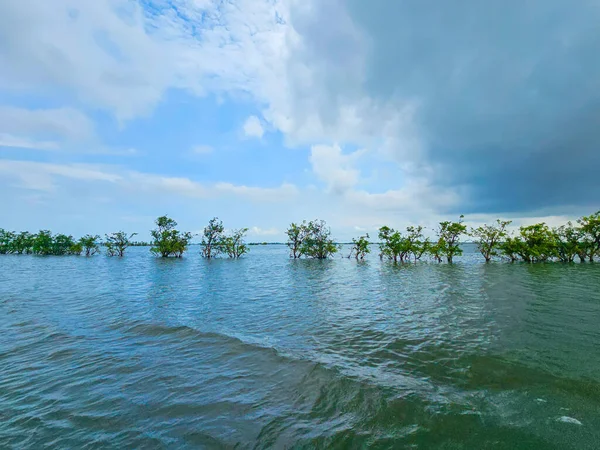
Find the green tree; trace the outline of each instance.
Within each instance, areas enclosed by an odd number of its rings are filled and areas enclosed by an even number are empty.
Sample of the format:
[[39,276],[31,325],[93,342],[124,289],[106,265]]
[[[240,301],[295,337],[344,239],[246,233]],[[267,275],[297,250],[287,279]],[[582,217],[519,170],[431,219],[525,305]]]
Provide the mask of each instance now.
[[552,232],[545,223],[539,223],[533,225],[520,227],[520,238],[521,244],[519,247],[519,256],[525,261],[530,263],[535,262],[543,262],[548,260],[556,254],[555,241]]
[[430,245],[428,249],[428,252],[436,262],[441,263],[443,259],[443,257],[445,250],[444,244],[440,238],[436,243]]
[[209,259],[217,256],[224,248],[223,244],[224,234],[224,227],[222,221],[215,217],[209,221],[209,224],[203,229],[203,236],[201,244],[202,248],[202,256]]
[[578,222],[585,237],[583,238],[590,244],[587,253],[590,263],[594,260],[594,256],[600,256],[600,211],[599,211],[589,216],[585,216],[579,219]]
[[577,254],[579,258],[580,262],[584,262],[588,261],[592,262],[594,257],[595,245],[592,241],[589,236],[580,229],[580,237],[578,245]]
[[553,244],[556,252],[556,255],[560,261],[569,263],[573,262],[576,256],[580,253],[582,233],[580,229],[574,227],[571,221],[566,224],[553,229],[552,233],[554,240]]
[[368,232],[367,234],[358,238],[359,239],[353,238],[351,243],[353,244],[349,258],[353,255],[357,259],[363,260],[368,253],[370,253],[369,243],[368,239],[370,238]]
[[311,221],[307,224],[307,234],[301,245],[300,253],[309,257],[317,259],[327,259],[338,251],[339,247],[331,237],[331,231],[327,226],[325,221],[321,220],[317,220]]
[[519,257],[522,251],[523,242],[517,237],[507,235],[503,241],[499,243],[498,247],[502,255],[508,258],[511,262],[515,262]]
[[57,234],[52,237],[52,249],[50,254],[59,256],[68,255],[78,254],[81,252],[79,248],[71,235]]
[[302,252],[303,244],[309,232],[308,227],[305,220],[300,224],[292,223],[286,232],[288,238],[287,245],[290,249],[290,257],[296,259],[302,257]]
[[188,245],[192,238],[192,234],[187,232],[183,233],[175,229],[177,222],[165,215],[156,219],[155,223],[157,228],[151,231],[151,235],[153,239],[151,251],[154,254],[164,258],[172,256],[177,257],[181,257],[186,250]]
[[117,232],[105,235],[106,239],[105,245],[106,247],[107,256],[113,257],[114,256],[123,257],[126,249],[131,245],[131,238],[138,233],[133,233],[129,235],[122,231]]
[[386,258],[397,262],[402,259],[401,255],[403,254],[405,245],[401,233],[387,226],[384,226],[379,229],[378,237],[380,241],[380,259]]
[[484,225],[471,230],[470,235],[475,238],[479,250],[484,257],[486,262],[490,261],[492,257],[497,256],[500,244],[507,236],[506,228],[512,221],[502,221],[498,219],[494,225],[490,225],[484,224]]
[[33,250],[34,237],[35,236],[28,232],[21,232],[16,234],[13,242],[14,252],[17,254],[31,254]]
[[15,252],[14,242],[15,240],[15,235],[13,232],[9,232],[5,230],[0,228],[0,254],[10,254]]
[[49,255],[53,254],[53,240],[52,233],[48,230],[41,230],[36,234],[34,235],[33,239],[32,252],[37,255]]
[[428,252],[431,244],[428,238],[424,238],[423,233],[423,226],[407,226],[407,235],[406,239],[409,252],[414,258],[415,262],[420,259],[424,254]]
[[462,255],[462,249],[460,246],[460,236],[466,233],[467,228],[463,221],[464,216],[462,214],[458,222],[445,221],[440,223],[438,231],[438,244],[440,253],[446,257],[448,263],[452,263],[454,256],[458,256]]
[[82,237],[78,242],[81,247],[83,252],[84,252],[86,257],[92,256],[95,254],[100,252],[99,246],[97,242],[101,237],[97,235],[89,235],[89,234]]
[[231,258],[240,258],[241,256],[249,251],[248,245],[244,243],[244,238],[249,228],[241,228],[243,229],[234,230],[227,236],[221,237],[217,244],[220,253],[225,253]]

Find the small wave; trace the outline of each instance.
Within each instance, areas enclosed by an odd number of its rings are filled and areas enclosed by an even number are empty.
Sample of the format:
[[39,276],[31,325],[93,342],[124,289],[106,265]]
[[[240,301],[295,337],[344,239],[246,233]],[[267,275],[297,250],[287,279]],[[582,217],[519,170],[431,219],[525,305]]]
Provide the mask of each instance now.
[[556,420],[559,422],[566,423],[570,424],[579,425],[581,426],[582,424],[583,423],[574,418],[566,416],[562,416]]

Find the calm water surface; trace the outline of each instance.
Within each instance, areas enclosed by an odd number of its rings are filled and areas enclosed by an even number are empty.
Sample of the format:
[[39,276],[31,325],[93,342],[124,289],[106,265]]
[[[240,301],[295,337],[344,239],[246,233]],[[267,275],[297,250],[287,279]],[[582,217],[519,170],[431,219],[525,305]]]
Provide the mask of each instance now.
[[373,258],[362,263],[341,258],[328,261],[288,260],[285,247],[254,247],[245,259],[202,261],[195,246],[182,261],[151,258],[147,248],[131,248],[126,258],[0,256],[0,448],[259,448],[600,449],[600,264],[566,265],[485,264],[471,250],[454,265],[424,263],[394,266]]

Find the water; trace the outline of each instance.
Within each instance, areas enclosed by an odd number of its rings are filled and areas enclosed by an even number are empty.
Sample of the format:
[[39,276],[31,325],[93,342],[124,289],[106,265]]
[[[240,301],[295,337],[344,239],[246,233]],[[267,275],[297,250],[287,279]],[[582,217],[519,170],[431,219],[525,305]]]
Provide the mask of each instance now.
[[250,255],[240,260],[201,260],[196,246],[183,260],[162,260],[151,257],[147,248],[131,248],[125,258],[0,256],[0,448],[257,448],[596,449],[600,446],[600,264],[484,264],[471,248],[455,265],[424,263],[395,266],[372,257],[363,263],[341,258],[328,261],[288,260],[285,247],[252,247]]

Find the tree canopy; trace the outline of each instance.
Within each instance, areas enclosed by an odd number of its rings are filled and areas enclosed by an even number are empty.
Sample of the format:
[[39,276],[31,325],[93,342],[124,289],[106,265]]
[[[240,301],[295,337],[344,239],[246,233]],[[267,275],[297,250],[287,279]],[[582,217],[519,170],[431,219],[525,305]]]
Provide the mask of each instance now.
[[150,232],[153,239],[151,252],[156,255],[164,258],[169,257],[181,257],[186,250],[188,245],[192,238],[192,234],[188,232],[181,232],[175,228],[178,223],[165,215],[156,219],[155,223],[157,227]]

